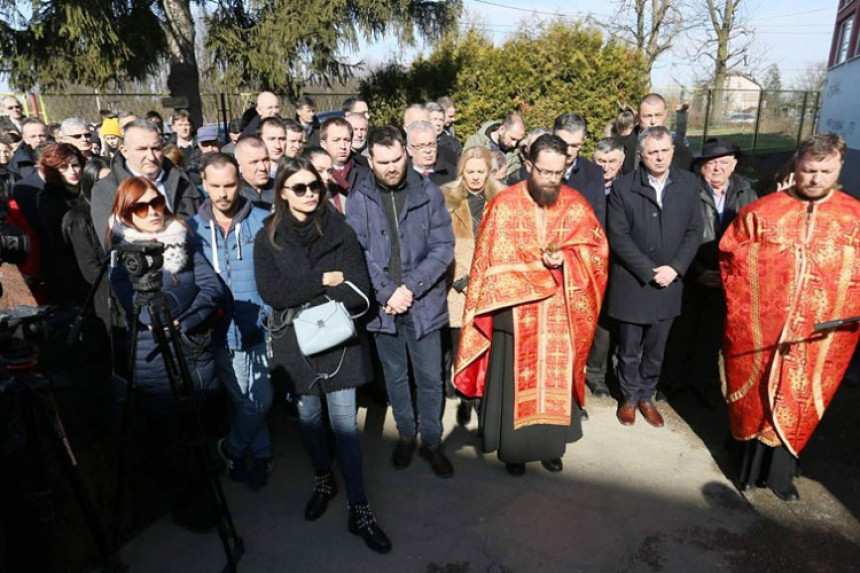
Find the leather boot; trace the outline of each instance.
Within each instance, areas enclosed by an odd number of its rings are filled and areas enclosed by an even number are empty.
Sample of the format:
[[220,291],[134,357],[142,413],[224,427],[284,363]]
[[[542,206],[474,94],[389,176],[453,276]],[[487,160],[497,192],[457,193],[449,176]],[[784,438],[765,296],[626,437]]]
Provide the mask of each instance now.
[[380,553],[386,553],[390,551],[392,547],[391,542],[376,521],[368,502],[365,501],[354,504],[350,504],[349,509],[348,527],[350,532],[356,535],[360,535],[368,547],[373,550]]
[[305,513],[305,519],[308,521],[314,521],[323,515],[327,508],[329,501],[337,495],[337,486],[333,473],[329,472],[315,474],[314,485],[311,499],[307,502]]

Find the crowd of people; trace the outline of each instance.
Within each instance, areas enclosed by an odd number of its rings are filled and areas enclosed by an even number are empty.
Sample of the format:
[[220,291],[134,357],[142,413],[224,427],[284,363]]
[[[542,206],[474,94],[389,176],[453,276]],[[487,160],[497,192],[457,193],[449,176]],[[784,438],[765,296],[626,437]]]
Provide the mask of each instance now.
[[[681,391],[693,391],[705,408],[727,400],[732,436],[746,445],[737,480],[740,487],[768,487],[783,500],[797,500],[796,461],[847,369],[859,332],[852,324],[815,332],[817,323],[860,314],[860,263],[853,257],[860,241],[860,203],[837,188],[846,144],[835,134],[818,134],[801,143],[791,163],[792,182],[761,198],[737,171],[739,149],[721,138],[707,140],[696,157],[685,142],[684,108],[679,108],[674,132],[667,127],[667,102],[654,92],[610,120],[590,159],[581,154],[589,133],[585,116],[572,111],[559,116],[551,126],[528,126],[517,113],[486,121],[468,138],[455,132],[456,108],[450,97],[406,107],[402,126],[372,126],[368,102],[350,97],[340,113],[318,123],[313,99],[297,99],[295,118],[283,118],[280,97],[264,91],[245,115],[230,122],[225,143],[213,126],[196,126],[186,110],[175,111],[170,138],[159,113],[104,112],[98,124],[67,117],[54,132],[37,117],[24,117],[20,101],[6,96],[0,125],[0,191],[33,247],[21,270],[39,303],[82,305],[95,288],[95,311],[117,343],[112,350],[117,374],[134,377],[146,448],[161,459],[177,522],[195,530],[215,525],[192,493],[176,438],[177,410],[149,315],[141,312],[136,333],[129,333],[138,295],[123,265],[111,266],[107,281],[98,281],[105,256],[121,244],[156,241],[164,245],[163,288],[201,402],[226,394],[233,406],[228,429],[216,442],[230,479],[256,490],[266,487],[274,464],[268,414],[276,397],[292,405],[314,473],[305,519],[318,520],[339,490],[332,461],[340,468],[349,508],[348,529],[375,551],[388,552],[392,546],[368,503],[358,428],[356,390],[373,380],[384,386],[398,432],[390,460],[396,470],[409,466],[416,451],[438,477],[452,478],[455,466],[445,452],[442,416],[446,396],[457,400],[457,423],[467,427],[476,414],[482,451],[495,452],[511,476],[522,476],[533,461],[552,473],[562,471],[566,445],[583,437],[586,395],[618,398],[617,420],[629,427],[640,417],[654,428],[665,425],[657,404]],[[358,335],[319,353],[303,353],[294,323],[305,309],[334,300],[354,316]]]

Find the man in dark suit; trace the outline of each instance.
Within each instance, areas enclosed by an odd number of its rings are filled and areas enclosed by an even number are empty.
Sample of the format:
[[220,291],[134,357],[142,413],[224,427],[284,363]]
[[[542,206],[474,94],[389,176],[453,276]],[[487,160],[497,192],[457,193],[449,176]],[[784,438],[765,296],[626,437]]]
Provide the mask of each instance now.
[[681,311],[683,285],[681,280],[695,256],[702,238],[702,223],[697,179],[689,172],[679,169],[672,164],[674,146],[669,132],[663,125],[645,129],[640,135],[638,149],[641,165],[635,170],[614,183],[610,196],[607,219],[609,242],[613,257],[608,290],[608,314],[618,322],[618,376],[623,397],[617,412],[618,420],[625,425],[634,424],[637,408],[650,425],[661,427],[664,421],[652,402],[661,370],[666,342],[673,320]]
[[588,201],[602,226],[606,227],[606,197],[604,191],[602,169],[579,155],[580,150],[587,136],[587,123],[583,117],[575,113],[566,113],[556,118],[553,128],[553,134],[559,137],[567,144],[565,172],[563,180],[564,184],[576,190]]
[[346,200],[351,190],[360,179],[370,175],[370,170],[361,166],[354,160],[351,147],[353,136],[353,127],[347,120],[341,117],[330,117],[323,122],[320,131],[320,147],[328,152],[332,160],[331,178],[329,182],[330,200],[341,214],[345,214]]
[[407,128],[407,151],[410,157],[412,168],[439,187],[456,179],[457,175],[457,167],[438,155],[436,132],[434,127],[431,123],[423,121],[416,121],[409,124]]
[[141,176],[153,182],[160,194],[164,195],[169,211],[184,220],[196,214],[203,197],[184,172],[163,156],[162,148],[164,143],[158,128],[146,119],[137,119],[125,126],[123,143],[119,147],[120,152],[111,161],[110,174],[98,181],[94,186],[90,205],[93,224],[99,237],[106,240],[108,228],[112,225],[111,216],[114,198],[121,182],[132,176]]

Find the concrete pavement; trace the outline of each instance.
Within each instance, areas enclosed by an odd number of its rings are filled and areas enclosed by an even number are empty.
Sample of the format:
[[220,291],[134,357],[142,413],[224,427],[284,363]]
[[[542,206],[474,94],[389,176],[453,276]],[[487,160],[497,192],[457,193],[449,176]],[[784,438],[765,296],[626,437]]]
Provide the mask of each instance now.
[[[339,473],[340,491],[324,516],[314,523],[304,522],[303,510],[312,488],[312,469],[299,439],[297,426],[277,407],[272,410],[276,462],[269,486],[258,493],[222,479],[236,524],[247,545],[239,570],[253,572],[352,571],[408,571],[440,573],[559,571],[855,571],[860,561],[860,466],[857,460],[858,428],[855,413],[860,402],[860,388],[843,387],[801,460],[805,474],[798,480],[801,502],[786,505],[765,489],[741,496],[729,478],[736,470],[723,446],[727,430],[725,407],[705,410],[688,395],[660,408],[666,419],[666,428],[652,428],[639,418],[633,427],[622,427],[615,418],[615,400],[589,398],[583,439],[567,448],[564,472],[552,475],[533,463],[521,479],[509,476],[494,455],[480,454],[475,421],[465,430],[453,421],[457,402],[449,399],[444,420],[446,449],[457,471],[449,481],[437,478],[417,455],[408,469],[398,472],[391,467],[390,456],[396,434],[390,411],[374,405],[360,413],[368,496],[380,522],[394,544],[391,554],[377,555],[347,531],[346,499]],[[135,537],[120,553],[134,572],[197,572],[220,570],[225,561],[217,534],[193,534],[180,529],[165,516]]]

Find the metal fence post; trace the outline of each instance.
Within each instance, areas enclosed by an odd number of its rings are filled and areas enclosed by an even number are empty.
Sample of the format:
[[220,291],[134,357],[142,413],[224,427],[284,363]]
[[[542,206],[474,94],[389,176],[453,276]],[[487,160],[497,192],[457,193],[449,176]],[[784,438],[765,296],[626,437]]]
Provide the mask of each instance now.
[[764,97],[765,90],[761,90],[759,93],[759,97],[756,115],[756,120],[754,128],[753,140],[752,145],[752,151],[755,152],[757,148],[758,137],[760,130],[761,119]]
[[712,104],[713,88],[708,88],[707,92],[706,105],[706,111],[704,119],[703,133],[702,138],[702,148],[707,140]]
[[219,95],[220,97],[220,104],[221,110],[222,120],[224,131],[224,136],[229,144],[229,129],[227,115],[226,103],[226,99],[225,95],[222,91]]
[[816,133],[818,129],[819,111],[820,100],[821,92],[815,92],[815,100],[813,106],[813,117],[812,134]]
[[802,139],[802,136],[807,105],[809,92],[804,92],[801,115],[799,124],[798,129],[796,145],[799,146]]

